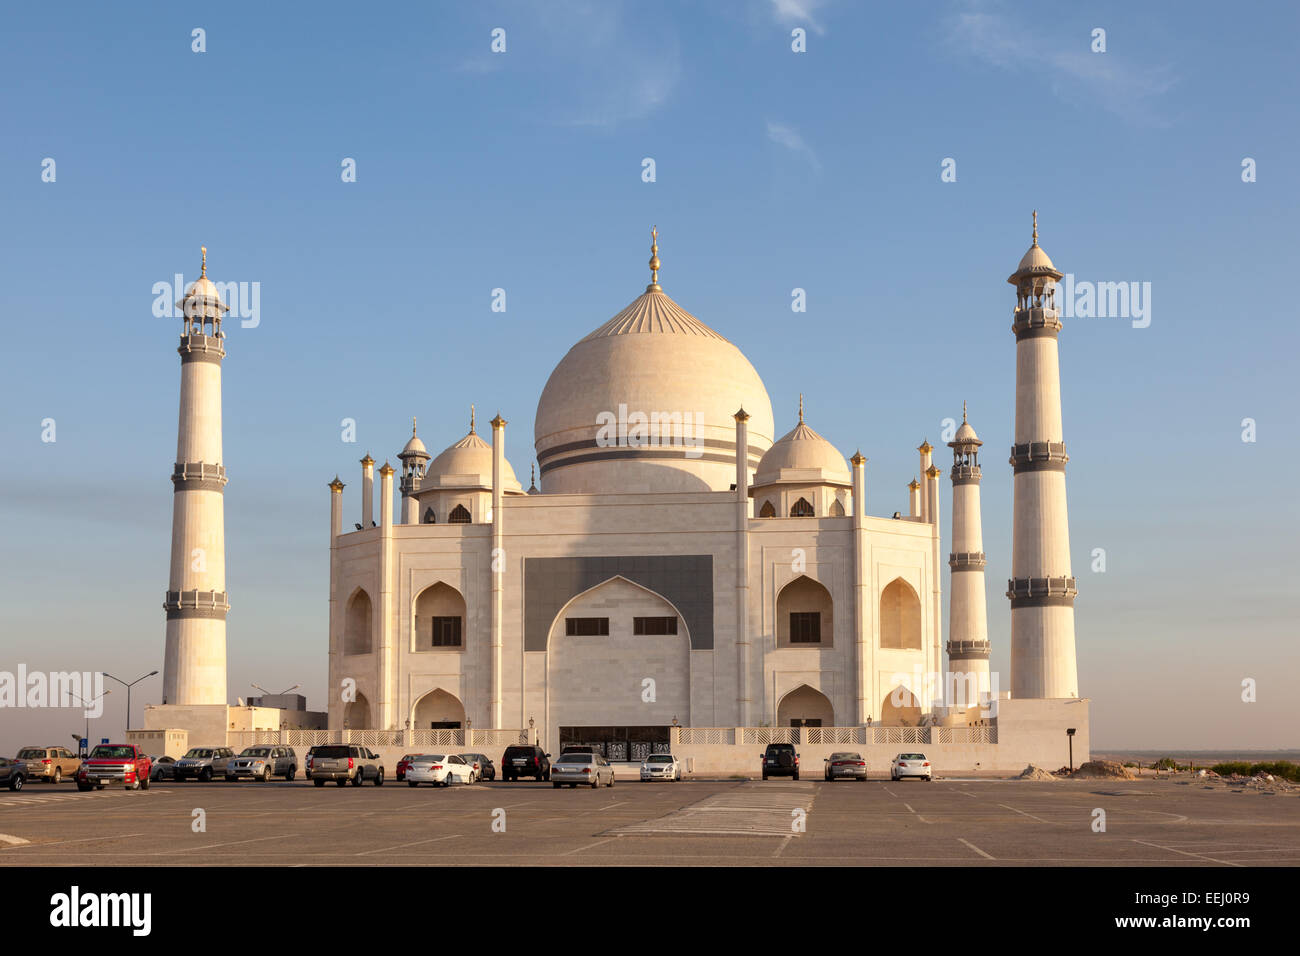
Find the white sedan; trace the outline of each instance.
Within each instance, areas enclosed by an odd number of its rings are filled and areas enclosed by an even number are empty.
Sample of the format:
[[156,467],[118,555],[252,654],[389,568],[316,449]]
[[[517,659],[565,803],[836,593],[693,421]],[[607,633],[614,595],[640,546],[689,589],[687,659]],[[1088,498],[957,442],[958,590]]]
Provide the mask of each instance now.
[[932,768],[931,764],[923,753],[905,753],[896,755],[891,764],[891,780],[898,781],[905,777],[912,776],[922,778],[928,782],[932,781]]
[[646,757],[640,768],[640,781],[662,780],[679,781],[683,778],[683,765],[670,754],[653,754]]
[[412,788],[424,783],[447,787],[457,782],[467,784],[472,782],[473,768],[456,754],[421,754],[413,757],[406,770],[404,778]]

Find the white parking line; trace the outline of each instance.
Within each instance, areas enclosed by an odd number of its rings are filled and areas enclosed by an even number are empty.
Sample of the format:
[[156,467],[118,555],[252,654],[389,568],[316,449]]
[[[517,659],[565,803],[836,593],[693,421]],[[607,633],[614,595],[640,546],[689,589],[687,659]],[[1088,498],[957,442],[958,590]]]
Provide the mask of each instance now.
[[618,837],[612,837],[604,840],[571,850],[559,855],[572,855],[618,839]]
[[999,804],[999,806],[1031,818],[1048,825],[1058,825],[1050,821],[1046,820],[1022,810],[1003,804]]
[[995,858],[970,842],[962,838],[958,838],[958,841],[962,843],[981,856],[990,860],[994,860]]
[[629,801],[622,801],[617,803],[611,804],[604,807],[598,808],[597,813],[617,806],[626,805]]
[[52,846],[77,843],[127,839],[133,837],[143,836],[146,834],[140,833],[115,835],[108,836],[101,836],[71,840],[58,841],[43,843],[28,843],[23,845],[23,847],[14,847],[11,849],[17,849],[27,847],[38,847],[43,848]]
[[360,856],[400,849],[457,838],[461,835],[455,834],[446,836],[381,848],[358,852],[355,856]]
[[19,845],[28,844],[29,840],[7,834],[0,833],[0,842],[1,842],[11,845]]
[[781,853],[793,838],[793,834],[791,834],[786,836],[776,850],[771,854],[773,858],[780,856]]
[[1242,867],[1246,864],[1218,859],[1204,855],[1181,850],[1175,848],[1152,843],[1141,840],[1134,839],[1131,841],[1144,845],[1176,853],[1195,858],[1206,860],[1224,865],[1236,867]]
[[185,853],[208,849],[234,845],[239,845],[277,839],[287,839],[296,836],[296,834],[283,834],[246,840],[204,845],[196,847],[186,847],[162,852],[152,855],[166,855],[180,853]]

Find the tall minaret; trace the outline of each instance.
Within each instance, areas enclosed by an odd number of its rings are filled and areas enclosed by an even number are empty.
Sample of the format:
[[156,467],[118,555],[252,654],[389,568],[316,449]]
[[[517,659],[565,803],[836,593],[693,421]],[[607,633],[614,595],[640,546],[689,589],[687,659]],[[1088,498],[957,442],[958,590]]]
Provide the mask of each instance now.
[[990,691],[985,572],[986,557],[983,550],[980,499],[981,471],[977,456],[982,443],[967,419],[966,406],[963,402],[963,422],[949,446],[953,451],[954,463],[950,474],[952,485],[952,551],[949,557],[951,580],[948,653],[949,677],[945,690],[945,703],[960,710],[979,705],[980,693]]
[[415,496],[425,475],[426,466],[431,457],[416,432],[416,421],[413,417],[412,436],[398,457],[402,464],[400,487],[402,499],[401,524],[419,524],[418,501]]
[[1014,517],[1012,575],[1006,594],[1011,602],[1011,694],[1013,698],[1077,698],[1078,692],[1073,608],[1077,583],[1071,574],[1065,480],[1066,446],[1063,438],[1059,374],[1058,335],[1062,325],[1054,299],[1055,283],[1063,277],[1038,244],[1035,210],[1033,243],[1008,281],[1016,287],[1017,304],[1012,319],[1017,346],[1016,416],[1014,441],[1010,461],[1014,470]]
[[222,450],[221,363],[225,354],[221,318],[229,309],[220,300],[216,286],[206,275],[206,251],[204,247],[201,275],[178,303],[185,320],[178,350],[181,357],[180,405],[176,462],[172,476],[174,496],[170,581],[165,597],[166,625],[163,703],[174,705],[227,705],[226,620],[229,607],[225,582],[224,523],[223,494],[227,479]]

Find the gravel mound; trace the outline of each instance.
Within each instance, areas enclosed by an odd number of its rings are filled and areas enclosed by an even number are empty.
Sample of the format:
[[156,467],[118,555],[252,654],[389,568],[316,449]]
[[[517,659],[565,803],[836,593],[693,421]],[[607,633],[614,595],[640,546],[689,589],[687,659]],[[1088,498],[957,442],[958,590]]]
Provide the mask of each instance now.
[[1052,773],[1034,765],[1030,764],[1025,769],[1017,778],[1021,780],[1040,781],[1053,781],[1057,779]]
[[1085,763],[1074,772],[1074,777],[1087,778],[1105,778],[1134,779],[1135,775],[1120,763],[1115,761],[1099,760]]

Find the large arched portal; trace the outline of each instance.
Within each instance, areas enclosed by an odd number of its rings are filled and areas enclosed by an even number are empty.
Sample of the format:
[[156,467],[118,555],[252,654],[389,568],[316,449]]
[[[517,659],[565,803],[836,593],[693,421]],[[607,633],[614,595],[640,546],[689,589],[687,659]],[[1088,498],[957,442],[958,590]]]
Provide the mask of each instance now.
[[803,574],[782,587],[777,599],[777,647],[832,647],[833,625],[833,602],[829,591],[820,583]]
[[372,650],[371,628],[372,624],[372,602],[367,592],[359,587],[352,595],[347,604],[344,621],[343,650],[345,655],[369,654]]
[[349,730],[366,729],[372,728],[371,710],[368,700],[365,695],[358,691],[355,700],[347,703],[344,710],[344,728]]
[[886,694],[882,704],[880,724],[886,726],[919,726],[921,719],[921,707],[915,696],[905,685],[899,684]]
[[921,620],[921,607],[919,598],[911,586],[901,578],[896,578],[882,592],[880,607],[880,646],[884,648],[921,650],[922,645]]
[[813,727],[834,726],[833,708],[829,699],[823,694],[809,686],[804,684],[784,695],[779,702],[777,712],[777,725],[783,727]]
[[462,702],[452,694],[440,688],[427,693],[417,701],[413,710],[412,727],[419,730],[438,729],[458,729],[464,727],[465,713]]
[[667,751],[672,721],[690,725],[690,643],[685,623],[674,606],[657,593],[618,575],[570,600],[553,621],[548,636],[547,669],[549,711],[547,749],[573,744],[593,746],[612,760],[638,760],[654,751]]

